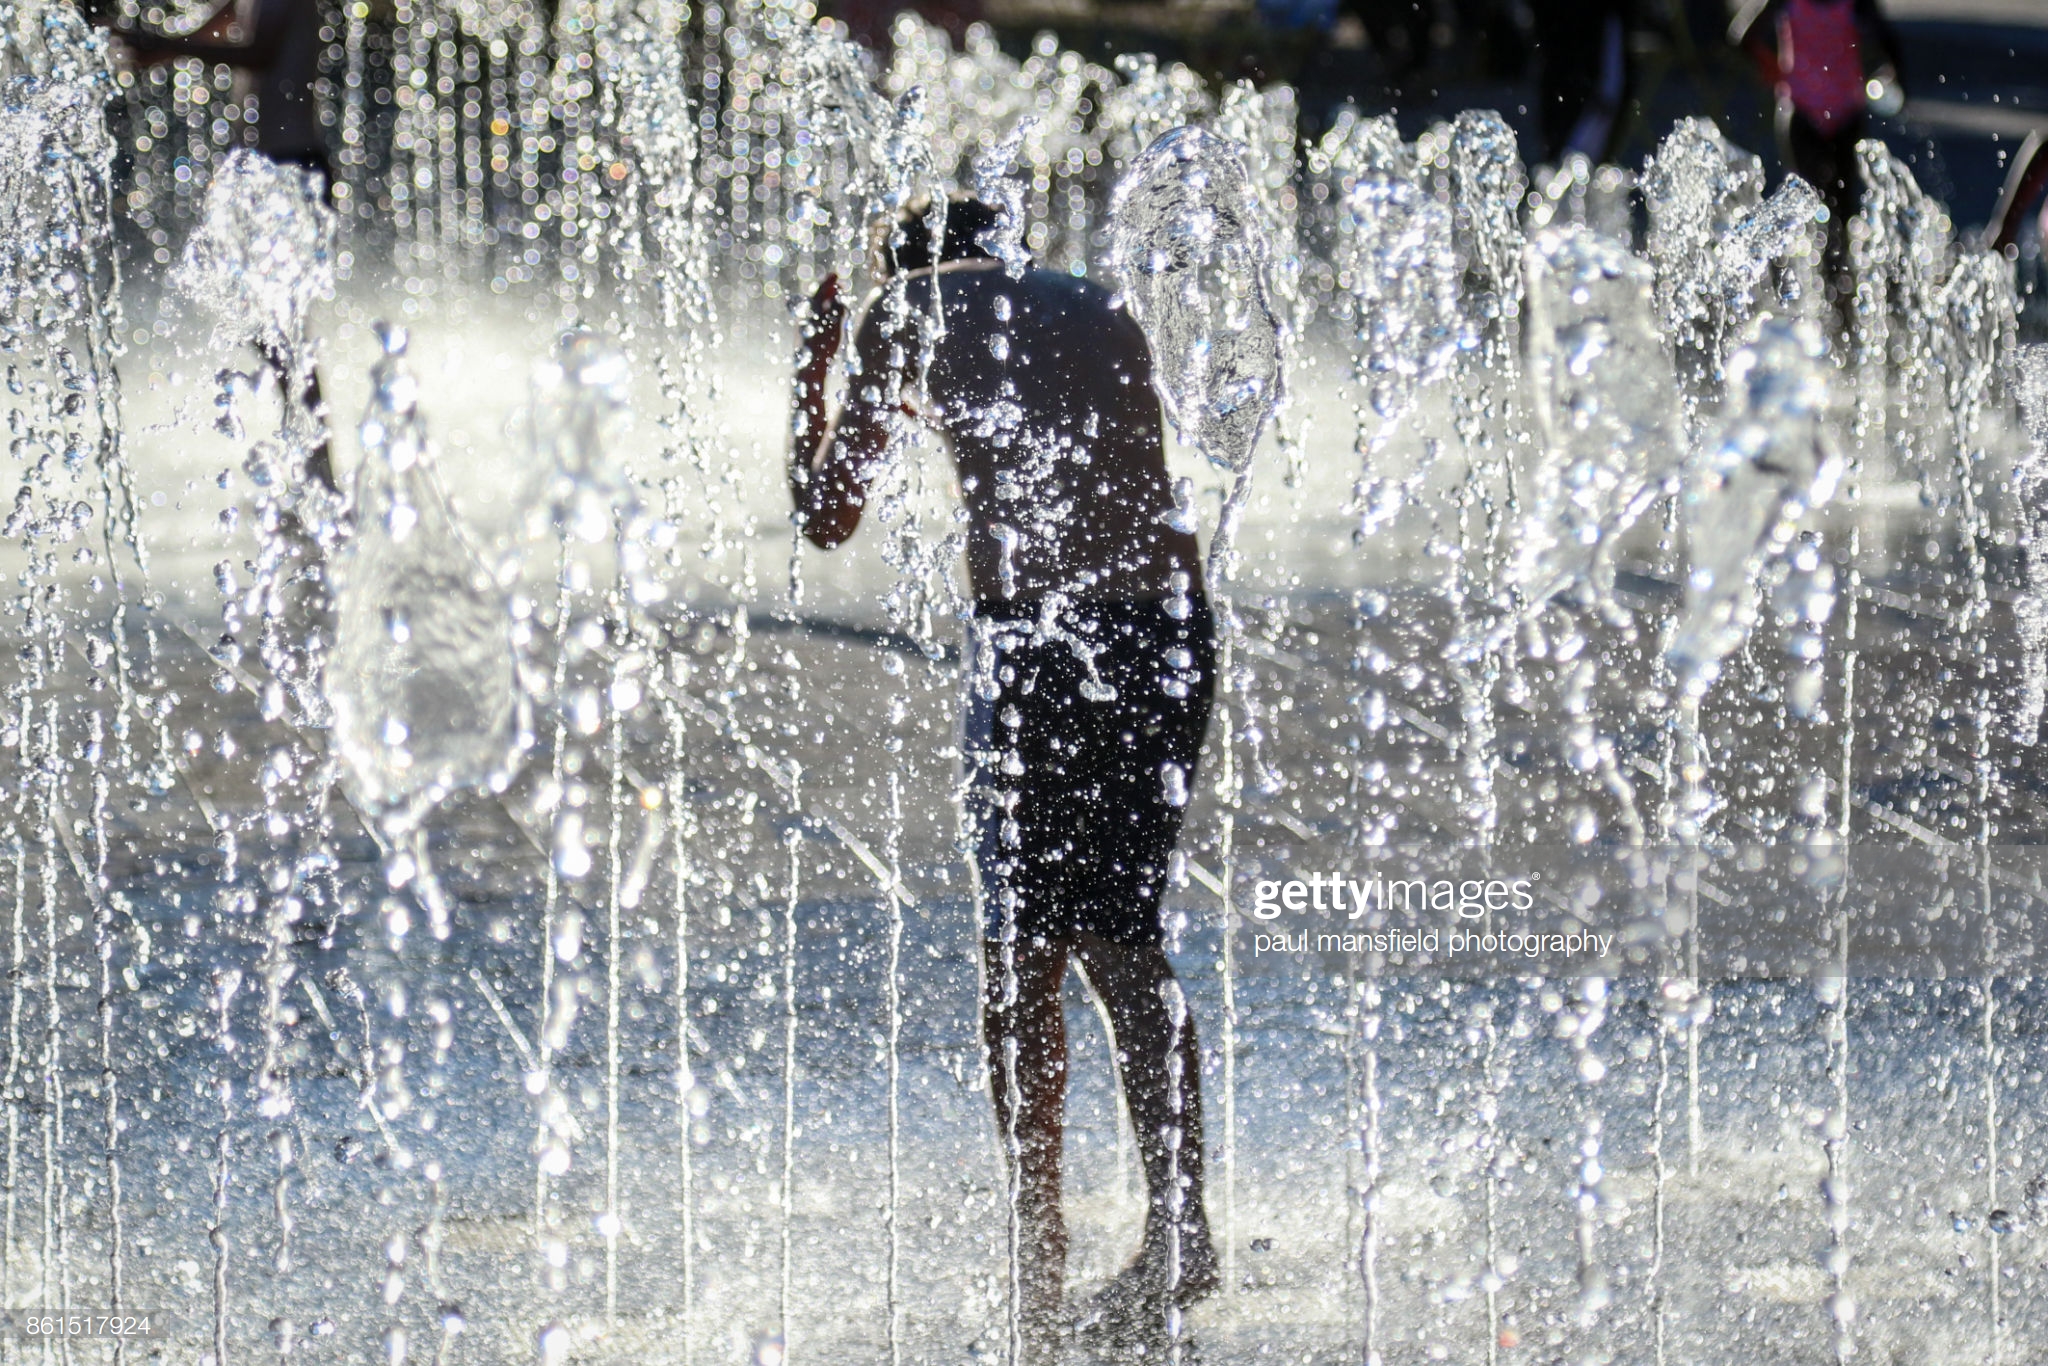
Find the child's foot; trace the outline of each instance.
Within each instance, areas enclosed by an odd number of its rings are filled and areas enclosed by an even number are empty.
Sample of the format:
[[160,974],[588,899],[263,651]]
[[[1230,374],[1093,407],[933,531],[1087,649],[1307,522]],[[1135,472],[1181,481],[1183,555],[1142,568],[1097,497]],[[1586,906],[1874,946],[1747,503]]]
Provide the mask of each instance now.
[[1183,1235],[1179,1289],[1179,1301],[1184,1307],[1207,1298],[1217,1291],[1221,1284],[1220,1270],[1211,1239],[1205,1226]]
[[1018,1327],[1021,1351],[1020,1366],[1061,1366],[1073,1326],[1056,1300],[1052,1305],[1026,1309],[1020,1317]]
[[1137,1258],[1091,1298],[1075,1325],[1076,1336],[1091,1344],[1112,1351],[1116,1360],[1161,1358],[1171,1339],[1186,1332],[1177,1312],[1215,1293],[1221,1282],[1211,1241],[1204,1229],[1184,1231],[1176,1278],[1171,1248],[1165,1240],[1148,1236]]
[[1142,1285],[1164,1305],[1170,1286],[1175,1292],[1172,1298],[1184,1308],[1212,1295],[1220,1285],[1218,1265],[1206,1220],[1197,1219],[1181,1226],[1178,1251],[1178,1277],[1174,1275],[1174,1246],[1163,1222],[1148,1221],[1139,1255],[1116,1279]]

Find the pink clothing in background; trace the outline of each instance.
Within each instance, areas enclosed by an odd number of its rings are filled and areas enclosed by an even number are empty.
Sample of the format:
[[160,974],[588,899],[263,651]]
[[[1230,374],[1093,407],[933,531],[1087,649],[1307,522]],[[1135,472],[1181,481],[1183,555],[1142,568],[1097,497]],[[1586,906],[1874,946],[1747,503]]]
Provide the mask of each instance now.
[[820,9],[847,24],[853,37],[886,59],[891,49],[890,27],[898,12],[910,9],[946,31],[957,49],[970,25],[981,20],[983,12],[982,0],[839,0]]
[[1867,98],[1853,0],[1784,0],[1778,19],[1778,55],[1781,72],[1781,94],[1804,119],[1824,134],[1866,112]]

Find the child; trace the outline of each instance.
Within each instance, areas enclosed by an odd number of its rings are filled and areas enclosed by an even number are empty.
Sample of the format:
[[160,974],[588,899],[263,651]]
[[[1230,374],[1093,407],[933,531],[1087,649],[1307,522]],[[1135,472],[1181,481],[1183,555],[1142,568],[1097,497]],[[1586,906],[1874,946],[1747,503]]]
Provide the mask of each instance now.
[[1748,6],[1731,27],[1730,37],[1749,52],[1777,92],[1779,140],[1785,161],[1820,193],[1830,212],[1826,265],[1829,288],[1839,298],[1854,292],[1847,276],[1847,222],[1860,209],[1862,188],[1855,158],[1856,144],[1866,136],[1872,71],[1865,54],[1874,50],[1880,77],[1889,68],[1889,84],[1898,84],[1901,65],[1897,37],[1874,0],[1767,0]]

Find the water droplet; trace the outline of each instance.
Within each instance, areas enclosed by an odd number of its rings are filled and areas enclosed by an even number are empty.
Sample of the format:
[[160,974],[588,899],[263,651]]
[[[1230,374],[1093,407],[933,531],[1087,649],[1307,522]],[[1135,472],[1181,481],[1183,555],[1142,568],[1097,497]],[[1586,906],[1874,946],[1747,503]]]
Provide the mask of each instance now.
[[[335,643],[327,674],[327,692],[334,706],[334,738],[357,792],[398,831],[411,828],[435,802],[457,789],[500,782],[514,761],[519,709],[506,599],[484,570],[440,490],[396,330],[386,334],[387,354],[377,365],[355,498],[361,530],[337,569],[341,587]],[[392,511],[407,508],[403,532],[394,532]]]

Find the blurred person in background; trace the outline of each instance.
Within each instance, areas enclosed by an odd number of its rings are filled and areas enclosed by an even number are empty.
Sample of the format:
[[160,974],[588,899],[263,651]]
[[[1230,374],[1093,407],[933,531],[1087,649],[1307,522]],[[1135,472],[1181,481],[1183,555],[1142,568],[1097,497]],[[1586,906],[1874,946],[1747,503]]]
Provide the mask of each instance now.
[[1428,65],[1435,25],[1434,0],[1341,0],[1337,11],[1356,17],[1363,29],[1368,47],[1379,62],[1381,79],[1397,88],[1405,85]]
[[891,26],[899,12],[909,10],[945,31],[956,49],[960,48],[969,27],[983,19],[983,0],[918,0],[915,4],[901,0],[835,0],[821,8],[822,12],[844,23],[853,38],[873,51],[886,64],[893,49]]
[[1261,41],[1246,44],[1236,58],[1230,77],[1267,85],[1278,79],[1298,84],[1302,67],[1317,50],[1326,46],[1339,14],[1339,0],[1254,0],[1254,11],[1263,30]]
[[1583,155],[1596,165],[1612,160],[1623,111],[1634,86],[1629,37],[1633,17],[1631,0],[1530,0],[1539,72],[1538,120],[1545,162],[1560,166],[1572,153]]
[[2048,244],[2048,180],[2048,137],[2038,128],[2028,134],[2012,162],[1998,203],[1984,236],[1992,248],[2009,254],[2019,243],[2028,213],[2037,208],[2041,211],[2037,234],[2044,244]]
[[1776,92],[1778,131],[1783,159],[1820,193],[1830,212],[1825,265],[1828,287],[1837,300],[1854,292],[1848,277],[1847,224],[1861,206],[1862,186],[1854,148],[1867,135],[1869,114],[1876,91],[1900,88],[1903,65],[1897,36],[1875,0],[1747,0],[1730,25],[1729,38],[1748,53]]

